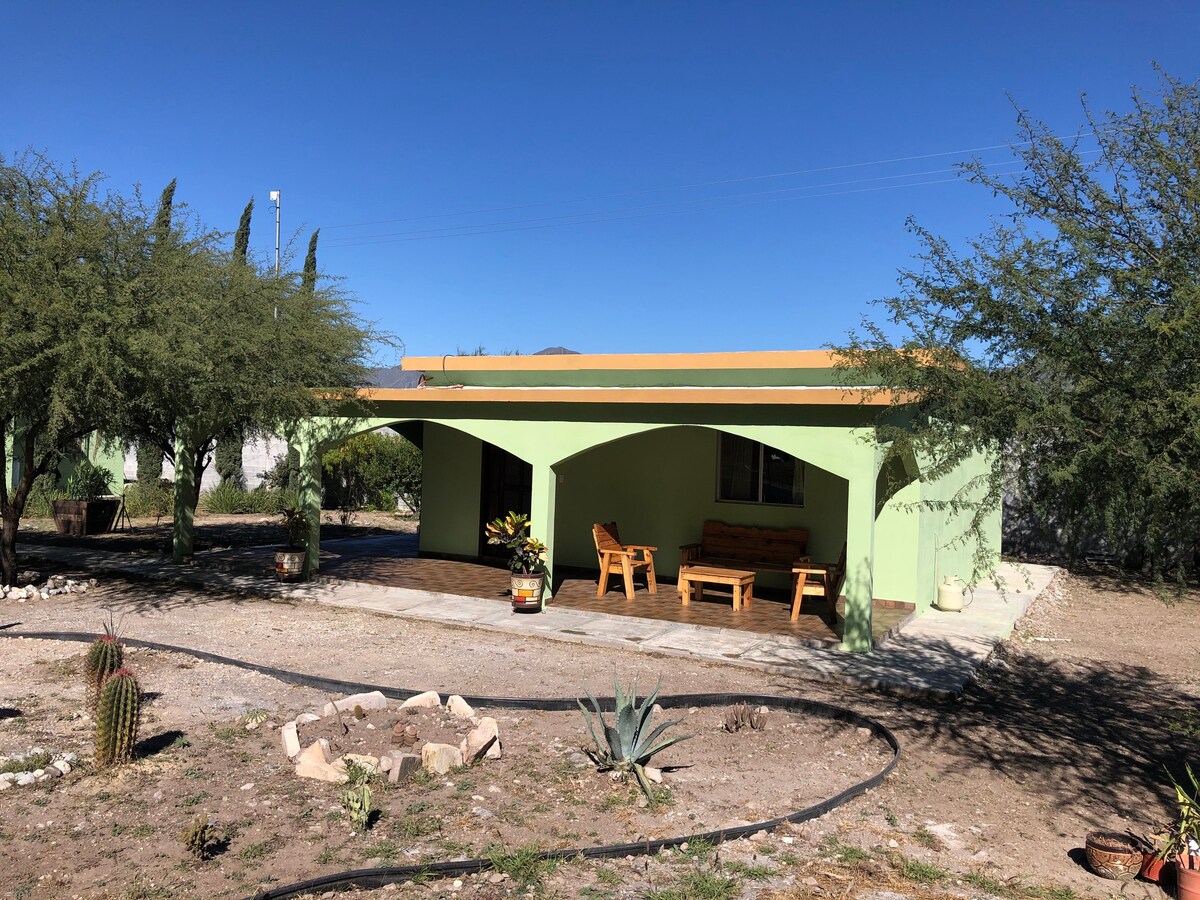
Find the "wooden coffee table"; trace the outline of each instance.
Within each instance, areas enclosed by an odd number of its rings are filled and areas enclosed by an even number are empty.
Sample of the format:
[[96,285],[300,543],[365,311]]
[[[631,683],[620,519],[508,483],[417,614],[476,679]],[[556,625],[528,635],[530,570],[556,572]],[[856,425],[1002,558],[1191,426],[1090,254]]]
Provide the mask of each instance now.
[[753,590],[754,572],[700,565],[684,565],[679,568],[678,585],[683,605],[689,605],[693,588],[696,592],[696,600],[703,598],[703,587],[705,583],[731,586],[733,593],[733,611],[740,611],[743,607],[750,608],[753,598]]

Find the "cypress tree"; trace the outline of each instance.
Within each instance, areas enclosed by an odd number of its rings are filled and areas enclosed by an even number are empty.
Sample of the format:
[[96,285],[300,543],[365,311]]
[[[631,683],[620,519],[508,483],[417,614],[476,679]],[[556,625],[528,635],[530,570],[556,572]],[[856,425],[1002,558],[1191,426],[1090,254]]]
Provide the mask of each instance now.
[[[218,440],[214,455],[214,463],[221,480],[221,485],[232,484],[240,489],[245,489],[245,481],[243,463],[243,449],[245,438],[245,429],[237,426],[224,440]],[[243,265],[247,264],[251,222],[254,204],[254,200],[252,196],[243,210],[234,238],[233,253],[233,261],[235,265]]]
[[310,294],[314,291],[317,275],[317,265],[316,254],[320,229],[316,229],[311,236],[302,272],[302,287],[305,293]]

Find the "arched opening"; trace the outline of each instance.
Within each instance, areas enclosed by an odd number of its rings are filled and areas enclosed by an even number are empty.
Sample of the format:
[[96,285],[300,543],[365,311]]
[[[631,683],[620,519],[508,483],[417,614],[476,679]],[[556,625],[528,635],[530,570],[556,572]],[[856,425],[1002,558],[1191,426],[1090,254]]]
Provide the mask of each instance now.
[[[617,521],[623,541],[656,546],[655,567],[672,592],[680,560],[679,546],[700,540],[705,520],[716,520],[733,525],[780,529],[803,528],[809,531],[808,554],[815,560],[836,561],[846,540],[848,487],[847,480],[789,452],[730,430],[704,426],[669,426],[646,430],[591,447],[556,463],[556,505],[554,538],[556,583],[568,579],[590,579],[594,585],[599,567],[591,529],[594,523]],[[758,572],[754,588],[758,596],[789,600],[791,572]]]

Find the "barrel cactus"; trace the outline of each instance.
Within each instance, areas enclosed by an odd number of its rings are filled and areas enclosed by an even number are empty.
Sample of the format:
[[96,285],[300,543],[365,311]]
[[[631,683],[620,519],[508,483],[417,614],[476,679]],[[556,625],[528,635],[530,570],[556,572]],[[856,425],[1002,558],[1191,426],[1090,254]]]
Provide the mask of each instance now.
[[87,698],[90,711],[95,712],[99,702],[101,689],[106,679],[123,666],[123,649],[117,628],[110,623],[104,626],[104,633],[91,644],[84,665],[84,674],[87,685]]
[[132,760],[140,719],[140,689],[136,678],[130,669],[120,668],[109,677],[102,686],[96,718],[96,763],[100,766],[118,765]]

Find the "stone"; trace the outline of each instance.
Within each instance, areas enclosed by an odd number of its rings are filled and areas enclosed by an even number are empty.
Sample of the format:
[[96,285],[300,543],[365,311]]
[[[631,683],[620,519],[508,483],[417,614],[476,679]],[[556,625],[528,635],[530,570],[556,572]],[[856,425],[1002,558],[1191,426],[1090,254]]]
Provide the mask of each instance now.
[[314,722],[320,721],[321,717],[313,713],[302,713],[296,717],[295,721],[299,724],[308,724]]
[[476,763],[491,751],[494,746],[497,751],[497,755],[488,758],[498,758],[499,746],[498,724],[493,717],[484,717],[479,720],[479,724],[467,735],[463,743],[462,757],[469,764]]
[[422,766],[432,774],[443,775],[455,768],[463,767],[464,758],[458,747],[446,744],[430,743],[423,746],[421,756]]
[[343,783],[349,780],[344,770],[339,770],[330,764],[330,755],[328,742],[324,739],[319,739],[300,752],[296,759],[295,774],[299,777],[331,782],[336,783]]
[[379,770],[384,773],[390,772],[393,766],[393,756],[389,753],[385,753],[379,757]]
[[570,754],[568,758],[570,763],[576,768],[586,768],[591,764],[586,755],[577,751]]
[[410,752],[392,756],[392,767],[388,773],[390,782],[395,783],[407,780],[415,775],[422,766],[422,757]]
[[348,753],[331,764],[335,767],[345,771],[347,761],[354,762],[373,773],[380,772],[380,762],[379,758],[373,756],[360,754]]
[[966,842],[959,837],[952,824],[936,824],[925,826],[928,833],[934,836],[944,849],[953,852],[960,852],[966,848]]
[[17,777],[17,774],[13,772],[7,772],[0,775],[0,783],[7,783],[15,781]]
[[59,778],[64,774],[57,766],[50,764],[44,769],[44,773],[51,778]]
[[323,716],[331,716],[339,712],[351,712],[357,706],[366,711],[387,709],[387,699],[379,690],[367,693],[354,694],[325,705],[323,712]]
[[434,691],[427,691],[409,698],[402,703],[400,707],[401,710],[410,709],[428,709],[440,707],[441,703],[440,695]]
[[8,790],[14,786],[14,782],[10,781],[0,781],[0,791]]
[[254,782],[249,782],[244,784],[240,788],[240,790],[245,791],[252,790],[255,786]]
[[283,751],[288,758],[292,759],[300,753],[301,747],[298,735],[296,722],[292,721],[285,724],[280,730],[281,739]]
[[475,714],[474,710],[460,695],[454,695],[448,698],[446,705],[448,711],[457,718],[462,719],[471,719]]
[[643,771],[647,779],[648,780],[656,784],[661,784],[663,780],[661,769],[649,766],[644,766]]

